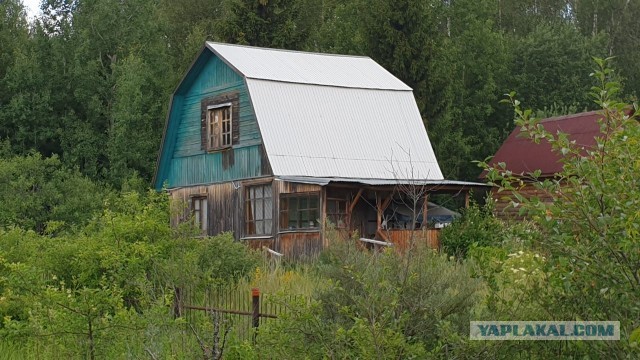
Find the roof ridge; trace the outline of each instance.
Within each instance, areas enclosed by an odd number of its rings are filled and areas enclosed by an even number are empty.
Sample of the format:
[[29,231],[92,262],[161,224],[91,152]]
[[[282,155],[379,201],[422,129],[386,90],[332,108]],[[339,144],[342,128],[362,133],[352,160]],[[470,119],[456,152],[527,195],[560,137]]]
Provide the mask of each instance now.
[[273,48],[254,46],[249,45],[235,44],[225,43],[221,42],[207,41],[207,44],[227,46],[238,47],[253,49],[263,50],[267,51],[286,52],[312,55],[323,56],[343,57],[369,59],[373,60],[371,57],[363,55],[339,54],[335,53],[317,52],[297,50],[285,49]]
[[260,77],[250,76],[245,76],[245,78],[250,80],[257,81],[274,82],[278,83],[293,84],[316,86],[329,87],[351,89],[357,89],[379,91],[404,91],[413,92],[413,88],[412,88],[405,84],[408,87],[405,89],[387,88],[381,87],[371,87],[353,86],[330,84],[325,84],[313,82],[306,82],[286,80],[276,79],[272,79]]
[[564,115],[560,115],[546,118],[540,120],[540,123],[558,121],[571,119],[586,116],[596,115],[598,114],[600,110],[592,110],[594,111],[583,112],[571,114]]

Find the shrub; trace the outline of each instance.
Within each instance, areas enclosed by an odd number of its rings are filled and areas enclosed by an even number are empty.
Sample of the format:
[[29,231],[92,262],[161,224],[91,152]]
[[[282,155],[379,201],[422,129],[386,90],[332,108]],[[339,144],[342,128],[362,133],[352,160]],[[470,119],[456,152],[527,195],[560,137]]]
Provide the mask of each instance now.
[[480,281],[471,278],[468,267],[420,245],[409,253],[401,253],[390,249],[372,253],[360,250],[351,242],[335,243],[323,257],[324,261],[318,265],[318,274],[327,284],[311,302],[298,301],[287,305],[295,312],[262,330],[259,337],[262,344],[271,351],[268,356],[290,358],[331,356],[345,358],[424,358],[429,351],[439,352],[445,339],[439,338],[437,329],[440,324],[447,323],[461,333],[467,332],[472,311],[479,297]]
[[613,71],[607,68],[607,61],[598,59],[598,69],[592,74],[598,82],[592,93],[595,102],[601,106],[600,133],[593,148],[585,149],[562,133],[553,134],[546,131],[532,115],[531,110],[521,110],[519,102],[509,95],[516,112],[516,122],[533,142],[547,141],[562,160],[563,170],[553,179],[538,179],[539,171],[532,173],[535,186],[554,196],[554,202],[546,203],[535,198],[529,199],[521,194],[518,187],[519,179],[505,169],[504,163],[491,168],[484,162],[490,180],[506,193],[511,193],[513,202],[521,204],[521,212],[532,220],[541,233],[538,247],[544,251],[546,260],[542,265],[545,276],[542,284],[525,293],[528,302],[535,303],[553,318],[566,320],[621,321],[621,342],[591,342],[588,347],[571,341],[563,353],[578,357],[590,356],[601,357],[629,357],[634,350],[636,356],[639,349],[631,344],[628,339],[633,330],[639,327],[640,309],[640,189],[638,185],[640,138],[639,112],[635,104],[632,108],[616,99],[621,85],[612,80]]
[[49,223],[53,226],[48,231],[67,229],[76,226],[84,226],[100,208],[106,191],[102,188],[75,170],[67,169],[56,156],[45,158],[38,154],[23,156],[18,156],[10,158],[0,158],[0,205],[0,227],[6,227],[15,226],[44,233]]
[[475,203],[471,204],[468,208],[462,210],[462,216],[454,220],[452,224],[441,230],[440,235],[440,239],[443,249],[447,254],[460,258],[464,258],[471,247],[476,246],[492,246],[499,245],[504,232],[504,225],[492,215],[492,209],[491,202],[487,202],[486,206],[482,207]]

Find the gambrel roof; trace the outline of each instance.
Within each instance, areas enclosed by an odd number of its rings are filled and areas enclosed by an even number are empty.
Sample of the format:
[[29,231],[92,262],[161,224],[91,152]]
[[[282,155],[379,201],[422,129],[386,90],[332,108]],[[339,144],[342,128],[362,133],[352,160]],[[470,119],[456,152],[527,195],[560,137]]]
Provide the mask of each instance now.
[[304,84],[322,85],[339,87],[388,90],[403,90],[412,91],[409,87],[378,64],[369,57],[328,54],[263,48],[246,46],[207,42],[206,46],[223,59],[232,67],[246,78]]
[[443,178],[410,88],[370,58],[268,49],[208,42],[206,46],[223,59],[245,77],[265,147],[274,175],[289,176],[391,179],[395,178],[436,179]]
[[315,177],[349,179],[401,179],[442,180],[443,177],[414,98],[412,89],[368,57],[324,54],[260,48],[207,42],[203,51],[209,51],[244,78],[255,115],[267,158],[274,176],[285,177]]

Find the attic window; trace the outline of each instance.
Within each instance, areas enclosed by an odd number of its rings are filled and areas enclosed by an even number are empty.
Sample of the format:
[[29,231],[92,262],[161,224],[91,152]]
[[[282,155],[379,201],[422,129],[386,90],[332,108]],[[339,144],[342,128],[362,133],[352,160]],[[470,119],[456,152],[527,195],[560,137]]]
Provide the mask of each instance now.
[[207,110],[207,150],[213,150],[220,149],[228,147],[232,145],[232,104],[231,103],[214,106],[209,106]]
[[238,93],[234,92],[203,99],[201,103],[201,149],[207,151],[213,151],[231,148],[234,144],[238,144],[239,140],[239,115],[238,111],[239,107],[239,100]]

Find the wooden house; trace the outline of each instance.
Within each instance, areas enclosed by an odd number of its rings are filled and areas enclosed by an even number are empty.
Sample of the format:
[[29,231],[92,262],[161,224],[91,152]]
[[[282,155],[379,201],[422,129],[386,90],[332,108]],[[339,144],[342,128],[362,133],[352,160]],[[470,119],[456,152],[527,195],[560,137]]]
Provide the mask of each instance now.
[[[173,94],[154,181],[157,190],[166,189],[174,200],[182,200],[204,233],[211,235],[229,231],[238,239],[254,247],[266,247],[289,256],[314,253],[323,248],[327,241],[323,231],[329,220],[342,231],[401,245],[409,238],[416,224],[393,224],[387,212],[410,200],[421,216],[428,211],[427,195],[442,192],[464,193],[483,184],[444,180],[410,88],[368,57],[335,55],[278,50],[207,42]],[[426,221],[417,221],[421,238],[437,247],[436,230],[427,229]]]
[[[540,180],[547,178],[554,178],[563,168],[559,154],[553,152],[549,143],[545,141],[536,144],[527,137],[521,135],[521,128],[517,127],[508,137],[491,160],[491,164],[505,163],[506,169],[517,175],[521,176],[524,186],[521,192],[524,196],[529,198],[535,196],[546,202],[552,201],[552,195],[534,188],[530,174],[537,170],[541,171]],[[548,131],[554,134],[561,132],[568,134],[570,140],[574,141],[585,150],[596,146],[596,137],[600,135],[600,129],[598,121],[602,117],[597,110],[570,115],[554,117],[541,120],[540,124]],[[495,212],[498,217],[504,219],[521,219],[518,213],[519,209],[510,206],[510,200],[503,195],[494,192],[493,196],[496,203]],[[484,179],[484,172],[480,177]]]

